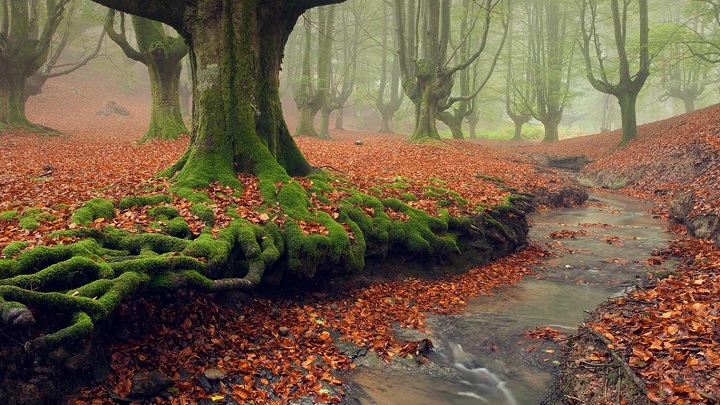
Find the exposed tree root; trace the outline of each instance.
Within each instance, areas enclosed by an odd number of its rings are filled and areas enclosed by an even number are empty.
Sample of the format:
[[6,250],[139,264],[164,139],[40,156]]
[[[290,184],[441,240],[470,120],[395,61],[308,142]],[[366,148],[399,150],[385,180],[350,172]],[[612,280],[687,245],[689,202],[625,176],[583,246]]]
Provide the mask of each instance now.
[[[281,278],[308,279],[331,273],[356,272],[364,268],[366,256],[382,260],[392,252],[405,252],[415,257],[441,261],[459,254],[474,253],[486,261],[524,245],[527,231],[524,213],[513,207],[513,200],[492,210],[482,210],[474,217],[460,218],[450,217],[445,210],[439,218],[392,198],[377,198],[350,188],[341,190],[349,196],[339,202],[340,209],[332,215],[322,211],[312,211],[309,194],[317,196],[334,191],[325,172],[312,174],[313,184],[311,190],[305,190],[296,180],[278,181],[261,180],[260,186],[268,208],[281,222],[254,223],[239,217],[213,235],[209,229],[192,239],[156,233],[134,233],[108,226],[101,229],[92,227],[94,219],[112,217],[114,213],[108,205],[156,204],[163,201],[163,196],[115,203],[99,199],[91,200],[75,212],[74,221],[90,226],[59,232],[59,236],[81,238],[79,242],[51,247],[39,246],[19,254],[16,258],[0,260],[0,318],[6,327],[21,331],[26,338],[26,351],[44,352],[87,336],[124,302],[143,295],[189,288],[206,292],[251,289],[262,283],[277,283]],[[66,314],[63,326],[50,331],[34,320],[49,312]],[[319,224],[323,233],[307,233],[299,224],[304,222]],[[393,219],[386,213],[386,209],[400,214],[404,219]]]

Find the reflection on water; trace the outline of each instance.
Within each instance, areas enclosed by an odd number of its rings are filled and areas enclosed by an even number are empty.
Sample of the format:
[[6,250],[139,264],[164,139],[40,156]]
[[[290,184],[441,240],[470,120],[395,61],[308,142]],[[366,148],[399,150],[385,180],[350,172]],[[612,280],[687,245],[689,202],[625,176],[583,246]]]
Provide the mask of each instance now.
[[[360,400],[365,404],[401,405],[422,404],[484,404],[515,405],[536,404],[551,387],[553,369],[558,349],[525,339],[522,333],[535,328],[548,326],[565,333],[572,333],[583,319],[585,310],[591,310],[610,296],[623,293],[624,286],[634,283],[638,276],[659,267],[648,268],[646,261],[653,249],[662,248],[672,236],[662,231],[667,223],[644,214],[648,208],[633,200],[594,196],[594,204],[587,208],[558,210],[531,215],[533,226],[529,235],[533,242],[557,254],[536,267],[537,276],[527,278],[516,285],[499,291],[496,295],[480,297],[471,301],[465,311],[455,316],[430,316],[426,323],[430,329],[435,351],[428,357],[437,365],[444,366],[449,372],[435,372],[433,368],[420,367],[414,372],[392,366],[359,367],[351,379],[363,388],[368,397]],[[551,232],[560,230],[585,231],[585,235],[562,239],[549,238]],[[664,267],[672,267],[673,263],[664,263]]]

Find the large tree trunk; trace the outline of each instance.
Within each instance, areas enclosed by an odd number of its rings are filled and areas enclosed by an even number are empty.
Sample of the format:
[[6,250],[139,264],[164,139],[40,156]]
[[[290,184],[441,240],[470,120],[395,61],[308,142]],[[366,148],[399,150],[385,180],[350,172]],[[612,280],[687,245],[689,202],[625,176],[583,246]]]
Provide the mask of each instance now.
[[182,67],[181,60],[171,57],[154,53],[148,60],[148,69],[151,87],[151,114],[149,127],[140,143],[154,139],[173,140],[181,135],[189,132],[184,124],[180,105],[179,86]]
[[381,110],[381,127],[379,131],[379,133],[393,133],[393,129],[392,127],[391,120],[388,115],[390,115]]
[[625,91],[617,96],[621,111],[622,129],[623,136],[620,146],[624,146],[637,136],[636,102],[637,98],[637,93],[629,91]]
[[563,115],[560,114],[547,115],[542,122],[544,126],[545,135],[542,142],[545,143],[554,142],[559,140],[559,132],[558,128]]
[[472,139],[477,139],[477,125],[479,122],[479,115],[477,112],[473,112],[468,116],[468,120],[469,138]]
[[302,104],[298,102],[298,107],[299,115],[295,133],[296,136],[303,136],[320,137],[319,133],[314,129],[314,123],[315,117],[320,109],[309,105]]
[[193,72],[194,91],[193,132],[188,150],[171,169],[177,172],[176,179],[179,186],[200,187],[217,180],[224,184],[238,184],[236,172],[255,173],[258,177],[277,178],[286,175],[307,175],[312,169],[292,139],[283,119],[279,94],[279,72],[283,49],[297,17],[282,13],[282,8],[258,5],[256,1],[223,0],[220,9],[216,8],[218,0],[201,0],[197,9],[210,12],[197,13],[193,26],[187,27],[186,38],[189,38],[191,67]]
[[3,60],[0,64],[0,129],[7,127],[31,127],[32,125],[25,116],[25,83],[26,75],[22,68],[18,66],[12,61],[7,61]]
[[697,97],[695,93],[693,92],[694,93],[685,96],[682,100],[684,104],[685,109],[685,113],[689,113],[694,111],[695,109],[695,101]]
[[432,93],[430,86],[425,85],[423,90],[422,88],[421,98],[417,101],[416,110],[416,122],[415,129],[410,140],[417,141],[427,139],[440,139],[436,124],[437,114],[437,104],[439,100]]

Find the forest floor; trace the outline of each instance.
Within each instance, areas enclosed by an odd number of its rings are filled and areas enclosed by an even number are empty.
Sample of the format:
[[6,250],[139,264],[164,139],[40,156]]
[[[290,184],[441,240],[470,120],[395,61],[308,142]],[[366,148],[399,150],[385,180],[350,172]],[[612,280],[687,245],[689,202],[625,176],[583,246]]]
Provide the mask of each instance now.
[[[268,293],[256,295],[237,294],[226,301],[191,292],[138,300],[122,307],[115,333],[108,344],[112,373],[104,385],[85,389],[70,403],[79,404],[115,403],[112,397],[127,397],[134,378],[157,369],[174,382],[169,395],[157,396],[152,403],[271,403],[313,394],[317,402],[339,402],[343,391],[340,371],[352,368],[351,359],[334,344],[344,340],[366,347],[387,359],[414,351],[413,343],[397,341],[392,332],[393,323],[422,329],[425,313],[452,313],[462,310],[468,299],[520,280],[545,253],[537,247],[532,247],[462,275],[444,277],[438,280],[398,279],[332,292],[322,290],[278,296]],[[691,215],[718,213],[720,194],[716,124],[720,111],[716,106],[695,114],[641,127],[640,138],[622,151],[614,150],[620,135],[616,132],[568,140],[552,145],[516,145],[492,148],[485,142],[444,141],[431,144],[408,144],[403,136],[334,130],[331,142],[300,137],[298,144],[312,164],[336,171],[363,189],[378,186],[397,176],[407,177],[422,196],[422,186],[434,183],[456,192],[471,203],[494,203],[506,196],[508,187],[530,192],[540,189],[557,190],[572,182],[567,175],[536,165],[531,155],[583,151],[592,162],[581,173],[589,178],[607,167],[631,185],[618,191],[658,203],[657,215],[667,216],[673,197],[689,190],[695,199]],[[94,196],[117,200],[149,184],[159,184],[152,176],[179,158],[188,140],[134,144],[143,135],[148,109],[142,93],[128,96],[116,87],[94,88],[72,77],[49,83],[42,94],[30,102],[29,117],[37,122],[59,129],[67,135],[54,137],[18,133],[2,135],[0,154],[0,212],[34,207],[45,215],[35,230],[21,229],[18,219],[0,219],[0,250],[15,240],[48,245],[69,242],[49,237],[52,231],[70,228],[69,213]],[[720,252],[713,242],[684,237],[656,255],[658,261],[674,255],[683,261],[674,274],[603,306],[587,326],[607,347],[588,351],[589,344],[572,346],[568,369],[579,375],[583,364],[606,364],[616,354],[641,380],[645,398],[660,403],[713,403],[720,388],[720,277]],[[127,210],[112,221],[118,228],[149,224],[143,210]],[[129,109],[131,117],[98,117],[95,113],[111,100]],[[590,397],[602,380],[585,385],[583,403],[614,403],[606,399]],[[249,176],[241,178],[250,201],[257,180]],[[432,212],[437,202],[419,197],[417,206]],[[253,219],[252,204],[247,203],[246,215]],[[591,365],[588,374],[599,374],[598,368]],[[645,178],[632,178],[636,172],[647,173]],[[677,170],[679,160],[688,168]],[[466,206],[450,207],[460,213]],[[174,201],[182,212],[183,201]]]

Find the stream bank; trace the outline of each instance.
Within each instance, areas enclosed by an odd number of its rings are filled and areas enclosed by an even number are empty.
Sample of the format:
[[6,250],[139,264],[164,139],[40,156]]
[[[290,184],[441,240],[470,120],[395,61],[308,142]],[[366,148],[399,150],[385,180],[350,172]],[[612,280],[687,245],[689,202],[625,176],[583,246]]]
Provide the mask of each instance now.
[[616,196],[593,195],[586,207],[537,213],[532,215],[531,240],[549,252],[547,259],[533,268],[535,276],[527,277],[516,285],[499,290],[495,295],[480,297],[470,301],[464,312],[453,316],[428,316],[426,323],[429,333],[421,334],[413,330],[395,327],[398,336],[407,340],[430,339],[436,349],[428,355],[429,362],[418,364],[411,360],[394,361],[392,365],[385,364],[369,354],[355,360],[357,367],[350,378],[358,390],[359,401],[364,404],[536,404],[551,396],[554,376],[562,362],[560,354],[570,334],[575,333],[585,314],[607,299],[639,284],[648,273],[662,274],[675,268],[672,260],[658,262],[648,259],[655,249],[662,249],[674,235],[665,232],[666,222],[646,215],[648,207],[633,199]]

